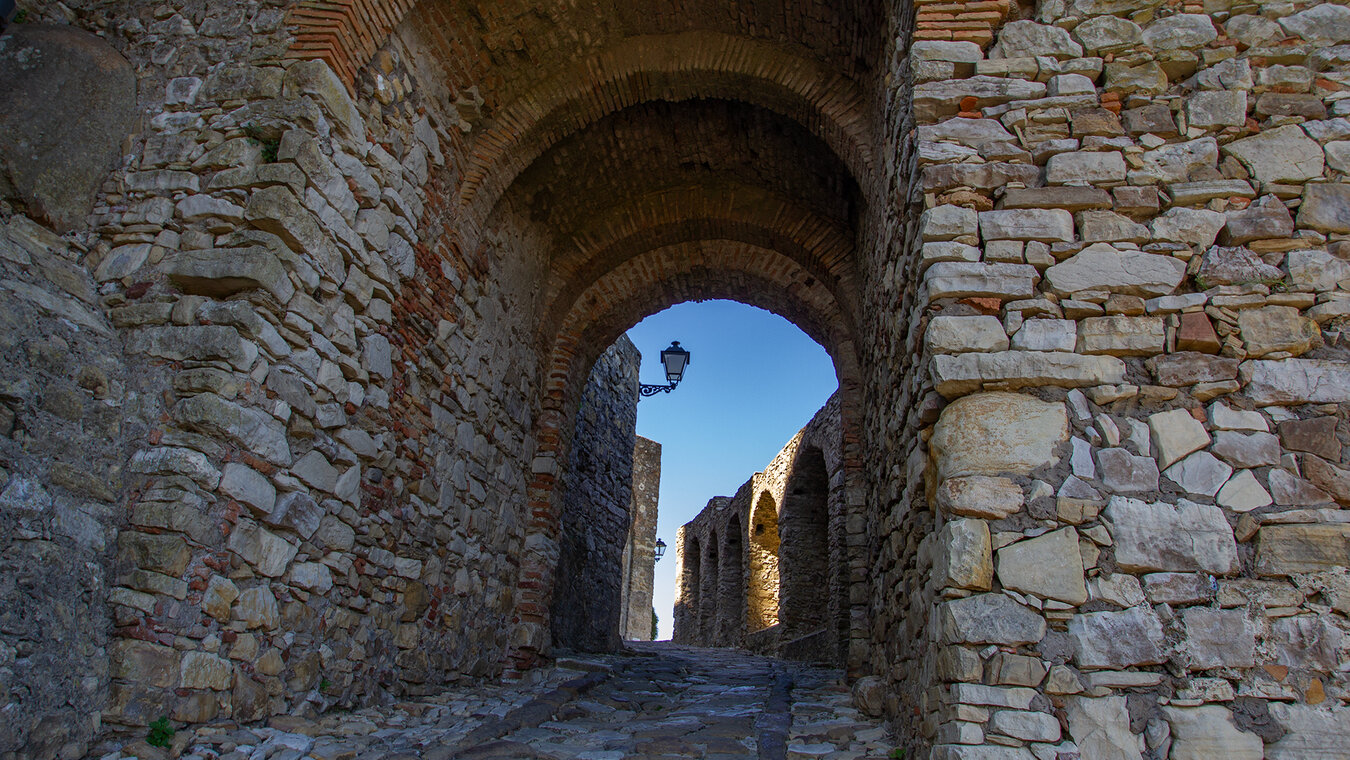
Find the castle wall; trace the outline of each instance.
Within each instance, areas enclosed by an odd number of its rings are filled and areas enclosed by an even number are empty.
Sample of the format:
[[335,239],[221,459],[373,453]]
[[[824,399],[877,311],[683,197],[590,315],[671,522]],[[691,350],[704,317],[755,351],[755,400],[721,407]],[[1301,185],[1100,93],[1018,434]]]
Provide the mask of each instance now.
[[623,606],[620,629],[624,639],[646,641],[653,639],[652,616],[654,612],[652,604],[655,565],[658,560],[655,556],[661,464],[661,444],[638,436],[634,448],[631,520],[623,556]]

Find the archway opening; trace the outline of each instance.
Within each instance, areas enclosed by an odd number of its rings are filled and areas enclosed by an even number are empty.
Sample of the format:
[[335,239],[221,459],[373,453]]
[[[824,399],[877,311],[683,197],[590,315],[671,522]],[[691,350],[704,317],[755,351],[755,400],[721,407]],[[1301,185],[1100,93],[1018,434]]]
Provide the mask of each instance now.
[[718,595],[717,635],[713,641],[725,646],[735,645],[740,642],[744,631],[746,587],[744,569],[742,524],[738,514],[732,514],[726,525],[724,537],[722,580]]
[[840,611],[829,593],[832,578],[829,551],[828,474],[824,457],[820,449],[812,447],[799,452],[788,480],[779,525],[781,560],[780,618],[784,653],[802,657],[820,649],[823,643],[835,644],[829,620]]
[[750,575],[748,589],[748,628],[751,633],[777,625],[779,621],[779,557],[780,541],[777,504],[771,493],[766,490],[759,494],[751,515],[749,538]]

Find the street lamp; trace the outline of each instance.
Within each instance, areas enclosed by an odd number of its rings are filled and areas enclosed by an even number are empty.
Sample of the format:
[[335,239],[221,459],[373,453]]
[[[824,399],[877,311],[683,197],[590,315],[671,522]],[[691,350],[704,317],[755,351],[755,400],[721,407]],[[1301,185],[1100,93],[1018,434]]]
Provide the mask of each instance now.
[[668,385],[654,385],[640,384],[640,394],[644,397],[651,396],[661,392],[668,393],[674,389],[682,379],[685,369],[690,362],[690,352],[680,347],[679,341],[672,341],[671,346],[660,352],[660,359],[665,368]]
[[654,555],[655,561],[659,561],[664,555],[667,546],[664,541],[658,538],[655,544],[654,551]]

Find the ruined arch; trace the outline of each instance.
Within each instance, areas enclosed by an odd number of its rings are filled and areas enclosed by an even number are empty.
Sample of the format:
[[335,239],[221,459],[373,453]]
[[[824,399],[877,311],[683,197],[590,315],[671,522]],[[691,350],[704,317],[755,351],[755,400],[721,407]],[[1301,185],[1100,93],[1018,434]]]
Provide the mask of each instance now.
[[799,450],[786,483],[779,523],[780,543],[780,621],[783,627],[781,637],[784,642],[792,642],[809,637],[822,639],[819,643],[836,644],[836,634],[831,623],[831,616],[839,614],[839,608],[830,600],[831,577],[829,511],[829,474],[824,455],[818,447],[806,446]]
[[701,623],[700,636],[702,640],[713,640],[717,634],[718,600],[720,595],[722,579],[721,552],[722,547],[717,529],[709,533],[700,576],[699,610]]
[[740,515],[733,512],[729,517],[722,533],[723,545],[721,553],[722,563],[720,570],[721,583],[717,593],[717,630],[714,640],[723,645],[733,645],[741,639],[745,626],[746,587],[745,580],[745,538]]
[[757,497],[751,510],[748,541],[749,571],[747,593],[747,624],[750,633],[779,624],[780,564],[780,544],[778,506],[771,492],[764,490]]

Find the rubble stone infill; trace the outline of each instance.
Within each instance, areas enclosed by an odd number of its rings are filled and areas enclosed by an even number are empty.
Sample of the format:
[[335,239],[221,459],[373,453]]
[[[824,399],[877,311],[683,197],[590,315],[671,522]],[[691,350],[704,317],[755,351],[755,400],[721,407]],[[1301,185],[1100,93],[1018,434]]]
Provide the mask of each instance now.
[[142,737],[107,740],[92,756],[104,760],[181,758],[187,760],[360,760],[371,758],[446,760],[524,759],[551,760],[636,760],[674,758],[801,760],[807,758],[862,760],[893,757],[886,727],[856,711],[839,671],[796,662],[790,663],[733,650],[640,643],[625,654],[562,660],[527,683],[450,689],[434,697],[348,712],[332,712],[314,720],[279,715],[262,727],[220,723],[177,732],[168,748],[151,747]]

